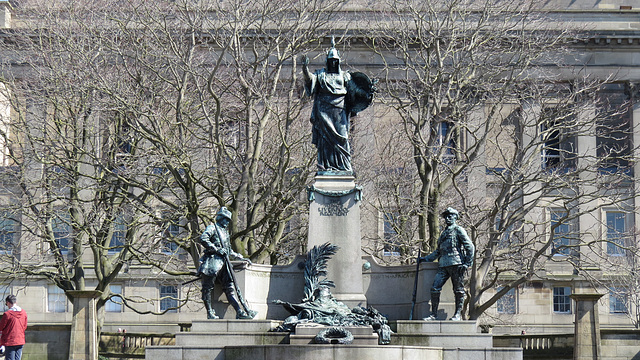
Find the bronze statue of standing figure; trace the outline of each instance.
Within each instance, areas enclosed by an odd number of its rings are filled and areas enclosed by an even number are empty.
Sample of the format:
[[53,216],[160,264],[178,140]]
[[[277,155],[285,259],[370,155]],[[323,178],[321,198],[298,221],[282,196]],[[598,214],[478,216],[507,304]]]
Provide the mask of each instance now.
[[306,55],[302,57],[302,67],[306,91],[309,96],[314,96],[314,102],[311,115],[312,131],[312,143],[318,148],[317,163],[319,171],[352,173],[350,144],[349,143],[350,119],[371,104],[376,89],[374,85],[377,81],[372,81],[365,74],[358,72],[352,73],[341,70],[339,53],[335,46],[335,40],[332,38],[332,46],[327,54],[326,63],[326,68],[312,73],[308,70],[309,59]]
[[446,226],[439,237],[437,247],[434,252],[424,257],[421,257],[417,260],[430,262],[438,259],[439,267],[431,289],[431,314],[423,320],[437,320],[437,314],[440,298],[440,294],[443,286],[448,279],[451,278],[455,297],[455,314],[449,319],[455,321],[460,321],[465,297],[464,280],[466,270],[473,265],[475,248],[472,242],[464,229],[460,226],[456,224],[459,214],[457,210],[449,207],[442,214],[446,222]]
[[240,291],[237,287],[232,265],[229,256],[244,260],[250,263],[250,261],[231,249],[229,238],[229,234],[227,228],[231,221],[231,212],[225,207],[221,207],[216,215],[214,223],[208,226],[200,238],[200,242],[204,249],[204,254],[200,260],[201,264],[198,270],[198,274],[202,280],[202,297],[207,313],[207,319],[219,319],[213,308],[211,297],[216,279],[220,282],[228,300],[235,310],[237,319],[253,319],[257,313],[249,308]]

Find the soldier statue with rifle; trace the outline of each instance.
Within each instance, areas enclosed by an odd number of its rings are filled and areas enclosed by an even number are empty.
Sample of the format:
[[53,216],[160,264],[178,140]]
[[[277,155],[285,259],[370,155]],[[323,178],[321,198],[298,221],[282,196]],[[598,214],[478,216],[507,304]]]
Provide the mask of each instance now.
[[464,281],[466,270],[472,266],[474,258],[475,247],[464,229],[460,226],[456,224],[459,214],[457,210],[449,207],[442,214],[445,220],[446,224],[438,240],[437,246],[434,252],[424,257],[419,257],[417,262],[424,261],[430,262],[439,259],[439,267],[431,289],[431,314],[423,320],[437,320],[437,315],[441,290],[446,281],[451,277],[455,298],[455,312],[450,320],[457,321],[461,321],[461,313],[465,298]]
[[208,226],[200,238],[200,242],[204,249],[204,254],[200,260],[201,264],[198,270],[198,275],[202,280],[202,297],[207,313],[207,319],[219,319],[212,306],[212,300],[211,296],[214,288],[216,278],[222,285],[228,301],[235,309],[237,319],[253,319],[257,313],[249,308],[240,291],[237,286],[233,269],[229,256],[250,262],[239,254],[233,251],[230,246],[229,235],[227,228],[231,221],[231,212],[225,207],[221,207],[216,215],[215,222]]

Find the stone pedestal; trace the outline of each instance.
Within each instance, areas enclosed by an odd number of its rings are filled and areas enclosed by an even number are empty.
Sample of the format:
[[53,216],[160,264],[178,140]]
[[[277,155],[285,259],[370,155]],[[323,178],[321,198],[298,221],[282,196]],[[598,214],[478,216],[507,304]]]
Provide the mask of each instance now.
[[309,222],[308,248],[328,242],[338,246],[339,250],[328,263],[328,279],[334,281],[337,287],[331,291],[335,298],[351,308],[358,306],[366,306],[366,298],[363,291],[360,220],[361,189],[356,186],[354,177],[350,175],[317,175],[313,186],[309,188],[310,211]]
[[569,296],[576,301],[575,324],[574,360],[593,360],[602,359],[601,352],[601,344],[600,327],[598,313],[598,300],[604,295],[600,294],[573,294]]
[[334,360],[386,359],[403,360],[427,359],[458,360],[465,359],[522,360],[522,348],[493,348],[492,334],[479,334],[476,321],[444,321],[440,322],[410,321],[398,321],[398,332],[392,335],[392,345],[377,345],[377,337],[371,326],[355,327],[347,327],[354,336],[354,344],[308,344],[324,326],[311,324],[298,324],[295,334],[267,331],[281,323],[273,320],[204,320],[193,322],[192,331],[176,333],[176,345],[158,345],[146,347],[145,356],[146,360],[174,360],[197,359],[236,360],[279,360],[283,359]]
[[98,343],[97,322],[96,305],[97,299],[102,293],[98,291],[67,291],[66,293],[73,297],[73,314],[70,338],[69,360],[98,360]]

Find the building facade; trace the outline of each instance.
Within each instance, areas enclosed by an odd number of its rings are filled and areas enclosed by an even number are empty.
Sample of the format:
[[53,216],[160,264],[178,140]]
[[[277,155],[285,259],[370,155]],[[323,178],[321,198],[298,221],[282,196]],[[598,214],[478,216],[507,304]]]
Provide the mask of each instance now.
[[[482,313],[481,323],[499,326],[506,332],[570,332],[574,319],[571,293],[604,292],[600,308],[601,327],[631,327],[638,324],[637,243],[636,235],[638,139],[640,66],[640,25],[637,1],[572,1],[551,3],[541,19],[557,31],[573,27],[575,39],[563,63],[545,63],[542,54],[535,70],[544,69],[549,92],[540,96],[489,97],[465,109],[466,123],[448,120],[443,109],[430,132],[430,145],[446,179],[461,161],[460,154],[475,148],[473,164],[454,177],[459,188],[450,187],[438,205],[462,207],[462,223],[476,236],[478,248],[493,252],[490,258],[478,256],[474,279],[484,276],[469,294],[481,306],[509,285],[509,289]],[[195,219],[171,216],[172,207],[164,208],[162,202],[171,195],[142,203],[143,191],[133,189],[126,201],[94,205],[114,208],[100,213],[101,219],[80,224],[64,203],[26,202],[16,178],[16,159],[27,159],[28,145],[13,153],[8,143],[29,143],[8,124],[17,119],[29,124],[56,118],[56,111],[64,112],[64,94],[55,105],[27,104],[22,109],[14,105],[9,87],[0,83],[0,115],[2,122],[3,201],[5,206],[0,223],[0,237],[4,262],[19,276],[7,276],[2,293],[17,293],[32,322],[46,324],[71,322],[71,304],[62,289],[66,277],[37,276],[36,267],[51,267],[60,259],[70,260],[67,271],[78,265],[78,259],[116,261],[106,267],[99,261],[85,270],[83,286],[101,289],[111,298],[104,303],[104,326],[140,328],[140,324],[170,327],[204,317],[197,283],[182,284],[192,278],[197,260],[197,245],[179,246],[196,242],[203,211]],[[366,187],[362,220],[363,252],[391,265],[407,264],[416,254],[419,235],[416,202],[408,199],[416,196],[419,185],[412,145],[402,141],[403,114],[397,110],[394,97],[380,92],[378,101],[353,123],[354,162],[359,165],[358,180]],[[160,180],[170,168],[158,153],[134,154],[135,140],[128,137],[133,125],[106,114],[116,110],[105,106],[86,117],[108,130],[95,131],[96,142],[86,146],[112,147],[94,158],[76,158],[85,178],[76,200],[89,202],[97,199],[101,166],[111,166],[110,174],[114,179],[125,178],[127,169],[147,161],[152,174]],[[375,49],[360,29],[351,29],[342,50],[345,66],[378,76],[387,90],[402,75],[388,48]],[[49,158],[44,166],[24,161],[33,177],[64,179],[67,169]],[[20,19],[11,19],[12,5],[0,1],[0,25],[5,43],[21,28]],[[92,234],[101,238],[102,246],[74,246],[77,233],[100,223]],[[271,232],[285,232],[294,223],[305,229],[303,212],[298,211]],[[266,278],[288,267],[271,270],[264,264],[248,274],[247,279]],[[589,107],[576,86],[599,85]],[[491,213],[492,206],[501,198],[508,177],[511,197],[499,204],[504,214]],[[21,210],[29,205],[48,209],[47,221]],[[242,144],[243,132],[228,124],[227,135]],[[9,67],[22,77],[29,77],[29,68],[12,62]],[[521,179],[513,177],[515,158],[521,161]],[[315,51],[314,65],[322,67],[323,49]],[[366,4],[346,4],[367,15]],[[197,153],[202,158],[215,158],[213,149]],[[55,135],[66,139],[73,133],[68,128]],[[139,106],[164,99],[141,98]],[[220,202],[212,196],[206,200],[212,209]],[[260,301],[265,317],[275,313]],[[215,164],[193,164],[193,168],[215,168]],[[123,305],[117,295],[122,295],[136,312]],[[174,168],[178,177],[187,172],[181,165]],[[136,208],[139,199],[141,208],[158,208],[149,213]],[[136,257],[118,257],[128,251],[136,252]],[[33,152],[42,155],[46,150],[34,145]],[[98,163],[107,154],[114,163]],[[525,76],[535,79],[536,73],[531,69]],[[454,109],[456,105],[449,101],[443,108]],[[157,192],[173,192],[170,185]],[[154,183],[145,177],[140,186]],[[67,192],[63,183],[55,191]],[[493,264],[482,268],[484,258]],[[105,279],[112,270],[116,279]],[[248,282],[243,284],[248,293],[252,289]],[[256,112],[260,113],[268,106],[258,106]],[[220,312],[225,313],[226,305],[220,303]],[[570,107],[569,99],[581,108]]]

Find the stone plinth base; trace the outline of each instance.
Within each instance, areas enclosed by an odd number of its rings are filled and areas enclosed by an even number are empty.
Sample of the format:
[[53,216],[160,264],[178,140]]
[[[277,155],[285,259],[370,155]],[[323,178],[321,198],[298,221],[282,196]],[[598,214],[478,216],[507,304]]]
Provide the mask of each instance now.
[[442,354],[442,349],[434,348],[408,348],[392,346],[337,345],[313,345],[301,346],[287,345],[256,347],[230,347],[225,350],[225,360],[272,360],[293,359],[316,360],[349,360],[390,359],[397,360],[420,359],[443,359]]
[[65,292],[73,298],[73,318],[71,327],[69,357],[70,360],[98,360],[98,343],[97,322],[96,305],[97,299],[102,293],[98,291],[68,291]]
[[569,296],[576,301],[575,324],[574,351],[574,360],[595,360],[602,359],[601,346],[601,338],[598,311],[598,300],[604,295],[600,294],[573,294]]
[[[312,344],[314,339],[319,332],[331,327],[325,325],[315,324],[300,324],[296,326],[295,333],[290,335],[290,344],[295,345],[299,345]],[[373,332],[373,328],[370,326],[351,326],[353,327],[346,326],[345,329],[351,332],[354,337],[352,345],[378,345],[378,335]]]
[[192,322],[191,332],[197,333],[208,332],[267,332],[283,323],[282,321],[272,320],[254,320],[228,319],[218,319],[214,320],[200,320]]
[[487,334],[479,333],[478,328],[477,321],[447,321],[397,320],[397,332],[392,335],[392,345],[433,346],[447,348],[453,347],[486,348],[493,348],[493,338],[491,334]]
[[328,242],[338,246],[339,250],[328,262],[327,266],[328,278],[334,282],[336,286],[332,291],[335,298],[350,308],[357,306],[367,307],[366,299],[363,289],[360,218],[361,189],[355,183],[355,178],[350,175],[316,175],[314,184],[308,189],[310,202],[309,217],[308,247],[318,246]]
[[231,344],[257,345],[270,344],[279,344],[287,341],[290,333],[282,332],[271,332],[269,331],[282,323],[281,321],[267,320],[242,320],[230,319],[228,320],[220,319],[218,320],[213,320],[193,321],[190,332],[184,332],[176,333],[176,345],[188,347],[204,345],[221,348]]
[[437,333],[458,334],[462,333],[473,334],[478,333],[478,324],[477,320],[467,321],[435,321],[413,320],[397,320],[397,333],[424,334]]
[[272,360],[293,359],[316,360],[360,360],[381,359],[406,360],[427,359],[450,360],[470,359],[477,360],[522,360],[522,348],[493,348],[489,349],[479,348],[450,348],[446,349],[433,347],[409,346],[395,346],[391,345],[379,346],[355,345],[320,345],[314,344],[305,346],[295,345],[229,346],[222,348],[214,348],[203,345],[190,347],[174,347],[162,346],[147,347],[145,358],[149,360],[175,360],[198,359],[233,360]]
[[[293,344],[296,336],[312,338],[326,326],[307,324],[298,325],[296,334],[260,331],[276,325],[280,321],[222,320],[207,320],[193,323],[192,332],[176,333],[176,346],[147,346],[144,358],[151,360],[180,360],[191,359],[240,360],[271,360],[294,359],[317,360],[358,360],[381,359],[407,360],[422,359],[455,360],[467,359],[482,360],[522,360],[522,348],[492,348],[492,335],[473,332],[477,327],[475,321],[450,322],[399,321],[398,329],[407,333],[392,334],[392,345],[377,345],[377,337],[374,344],[352,344],[348,345],[318,344],[301,343]],[[349,328],[355,339],[373,335],[373,329],[367,326]]]

